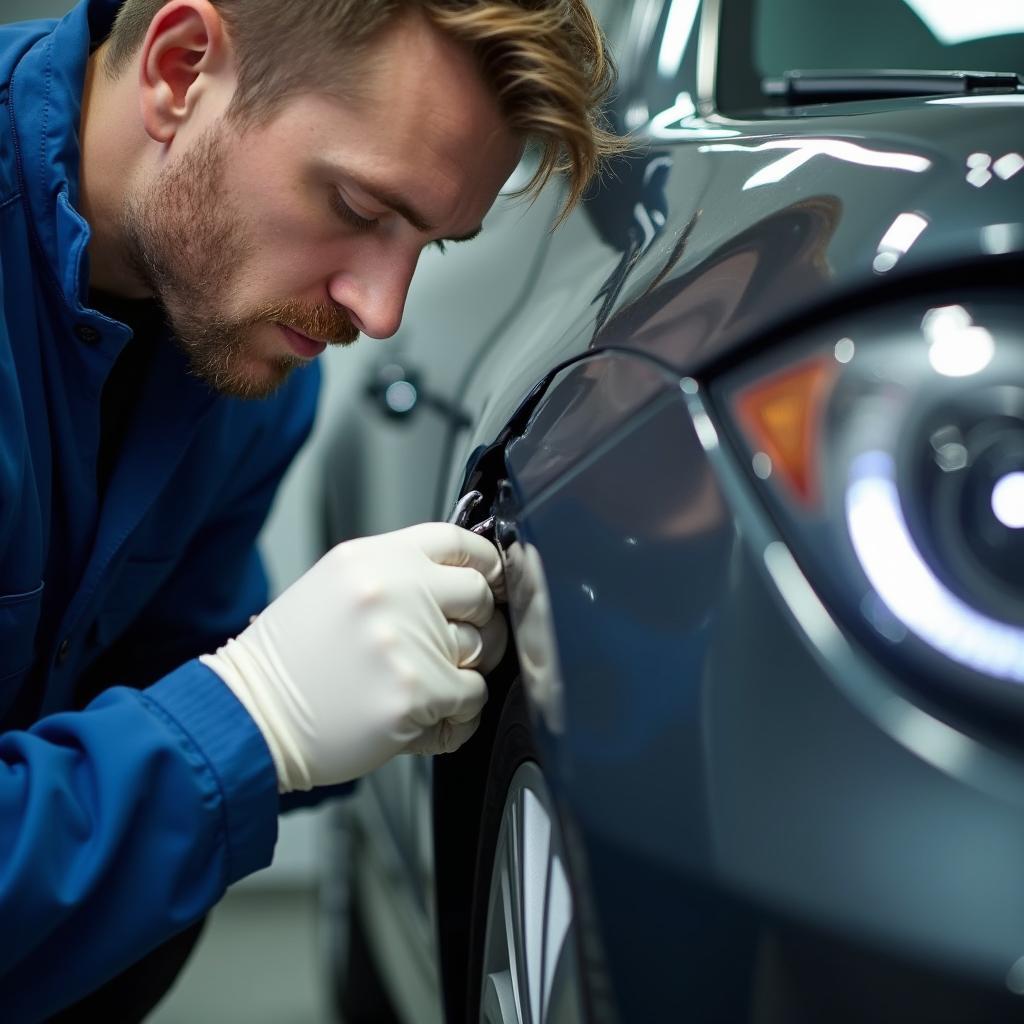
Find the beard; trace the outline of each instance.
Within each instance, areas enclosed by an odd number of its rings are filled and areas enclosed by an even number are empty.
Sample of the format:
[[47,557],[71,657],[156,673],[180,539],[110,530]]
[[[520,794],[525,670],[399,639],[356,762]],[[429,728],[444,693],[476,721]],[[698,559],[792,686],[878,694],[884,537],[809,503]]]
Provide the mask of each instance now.
[[244,399],[264,398],[274,392],[293,370],[307,361],[297,356],[261,356],[255,351],[254,330],[260,325],[282,324],[312,338],[334,345],[351,345],[360,335],[345,312],[335,305],[311,305],[296,301],[270,302],[240,314],[227,312],[223,297],[231,295],[240,270],[257,254],[245,228],[245,219],[233,211],[232,196],[224,183],[227,153],[224,139],[230,130],[223,121],[209,129],[179,160],[162,170],[148,192],[131,192],[121,213],[120,228],[131,268],[163,307],[175,339],[187,358],[191,372],[219,392]]

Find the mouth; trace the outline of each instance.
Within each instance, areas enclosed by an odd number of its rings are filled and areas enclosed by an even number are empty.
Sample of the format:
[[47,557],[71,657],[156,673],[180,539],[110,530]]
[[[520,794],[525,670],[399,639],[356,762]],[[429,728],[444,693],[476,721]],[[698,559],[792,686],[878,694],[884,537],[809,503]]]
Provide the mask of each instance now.
[[311,338],[295,330],[280,323],[274,324],[280,329],[292,351],[304,359],[314,359],[323,353],[327,347],[326,343]]

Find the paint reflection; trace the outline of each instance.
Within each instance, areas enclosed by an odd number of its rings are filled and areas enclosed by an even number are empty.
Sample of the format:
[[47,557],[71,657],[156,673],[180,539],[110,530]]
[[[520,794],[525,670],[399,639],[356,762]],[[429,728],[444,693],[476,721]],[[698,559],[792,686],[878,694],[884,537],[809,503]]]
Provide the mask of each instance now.
[[558,666],[557,647],[553,630],[550,597],[540,553],[534,545],[516,540],[504,550],[509,606],[514,628],[522,680],[530,701],[539,711],[549,731],[557,735],[564,730],[563,686]]
[[932,166],[931,161],[923,156],[901,152],[876,150],[845,140],[819,138],[774,140],[754,146],[731,143],[712,143],[700,147],[700,152],[741,152],[752,153],[778,151],[788,151],[784,156],[753,174],[742,187],[744,191],[781,181],[816,157],[823,156],[860,166],[891,169],[913,173],[923,173]]
[[930,310],[923,318],[922,330],[929,344],[929,361],[935,372],[948,377],[966,377],[980,372],[988,366],[995,353],[995,342],[991,333],[983,327],[974,324],[972,317],[962,306],[953,305]]
[[879,243],[873,263],[873,269],[878,273],[885,273],[892,269],[898,262],[912,247],[928,225],[928,220],[919,214],[911,213],[901,213],[886,232]]

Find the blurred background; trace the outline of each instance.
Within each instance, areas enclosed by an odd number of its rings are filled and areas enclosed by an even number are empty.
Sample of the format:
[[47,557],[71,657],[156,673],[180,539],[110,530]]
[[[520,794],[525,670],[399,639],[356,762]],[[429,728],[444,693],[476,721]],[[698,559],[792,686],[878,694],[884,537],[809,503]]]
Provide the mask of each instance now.
[[5,0],[0,12],[0,22],[7,22],[44,17],[61,17],[73,4],[61,0]]

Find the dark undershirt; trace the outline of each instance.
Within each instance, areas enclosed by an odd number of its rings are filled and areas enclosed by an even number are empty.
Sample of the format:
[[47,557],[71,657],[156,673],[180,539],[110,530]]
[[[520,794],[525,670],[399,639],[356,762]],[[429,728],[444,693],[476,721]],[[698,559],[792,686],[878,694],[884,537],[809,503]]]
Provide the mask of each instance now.
[[132,300],[93,290],[90,296],[91,305],[106,316],[124,323],[132,330],[133,336],[122,351],[111,370],[102,392],[100,441],[97,459],[97,488],[101,498],[106,491],[130,418],[136,407],[146,371],[151,361],[157,339],[167,331],[162,307],[154,300]]

